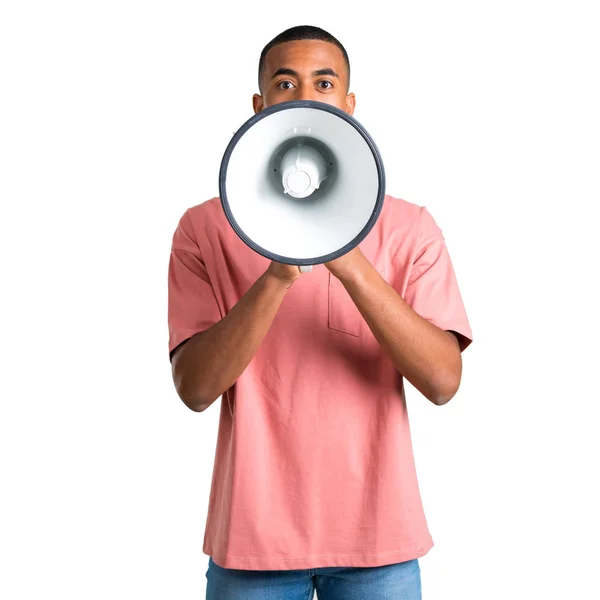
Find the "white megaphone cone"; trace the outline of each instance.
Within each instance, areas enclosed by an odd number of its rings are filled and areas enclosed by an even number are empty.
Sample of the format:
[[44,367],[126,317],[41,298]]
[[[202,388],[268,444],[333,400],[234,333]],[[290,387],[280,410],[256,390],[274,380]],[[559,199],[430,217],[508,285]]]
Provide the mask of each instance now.
[[292,101],[273,105],[254,115],[235,133],[224,154],[220,167],[219,190],[223,209],[233,229],[246,244],[261,255],[277,262],[299,266],[302,271],[310,271],[312,266],[333,260],[348,252],[362,241],[373,227],[381,211],[385,190],[385,177],[382,160],[375,144],[364,128],[351,116],[334,106],[314,101]]

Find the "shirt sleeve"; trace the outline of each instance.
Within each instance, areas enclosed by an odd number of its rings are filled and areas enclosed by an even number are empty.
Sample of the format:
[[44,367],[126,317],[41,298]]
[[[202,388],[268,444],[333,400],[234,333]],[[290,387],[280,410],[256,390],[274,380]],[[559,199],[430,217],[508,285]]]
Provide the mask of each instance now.
[[407,286],[404,299],[418,314],[440,328],[457,333],[461,351],[465,350],[472,342],[472,333],[463,302],[450,256],[441,230],[425,207],[421,208],[421,221],[418,245]]
[[168,301],[169,359],[171,360],[176,347],[194,335],[207,329],[219,321],[221,316],[215,294],[192,227],[189,211],[186,211],[179,222],[173,237],[168,270]]

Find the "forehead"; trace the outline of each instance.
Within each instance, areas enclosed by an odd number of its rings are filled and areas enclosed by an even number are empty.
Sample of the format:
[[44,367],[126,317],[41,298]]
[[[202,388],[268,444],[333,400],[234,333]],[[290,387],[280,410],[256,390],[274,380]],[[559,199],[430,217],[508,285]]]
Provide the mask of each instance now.
[[279,68],[290,68],[302,74],[304,71],[309,72],[325,68],[332,68],[342,76],[346,76],[345,60],[341,51],[338,47],[331,43],[320,40],[299,40],[279,44],[270,49],[265,58],[265,75],[268,79]]

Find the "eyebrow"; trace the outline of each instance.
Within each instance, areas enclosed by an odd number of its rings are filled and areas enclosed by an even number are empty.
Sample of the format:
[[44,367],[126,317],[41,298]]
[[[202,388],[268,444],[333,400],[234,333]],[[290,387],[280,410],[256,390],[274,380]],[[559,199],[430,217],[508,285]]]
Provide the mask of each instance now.
[[[272,79],[280,75],[289,75],[299,77],[298,72],[288,68],[280,68],[272,74]],[[323,68],[313,72],[313,76],[320,76],[327,75],[339,78],[339,76],[333,69],[329,68]]]

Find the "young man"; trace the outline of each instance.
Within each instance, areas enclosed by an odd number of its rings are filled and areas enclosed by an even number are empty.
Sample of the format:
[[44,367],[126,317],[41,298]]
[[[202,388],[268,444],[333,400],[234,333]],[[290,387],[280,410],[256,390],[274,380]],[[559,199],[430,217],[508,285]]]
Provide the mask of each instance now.
[[[473,339],[443,234],[426,208],[386,195],[379,219],[363,242],[343,256],[303,274],[298,267],[271,262],[246,246],[228,224],[218,197],[186,210],[174,234],[169,267],[169,347],[176,390],[185,404],[194,411],[204,411],[222,394],[219,430],[203,550],[209,557],[207,599],[311,599],[315,587],[321,600],[390,598],[413,600],[421,597],[419,559],[434,546],[423,511],[414,464],[403,382],[404,377],[436,405],[447,403],[456,393],[462,376],[461,353]],[[304,26],[284,31],[266,46],[259,61],[259,93],[252,97],[255,113],[278,102],[303,99],[329,103],[353,115],[356,97],[349,90],[350,68],[346,52],[338,40],[319,28]]]

